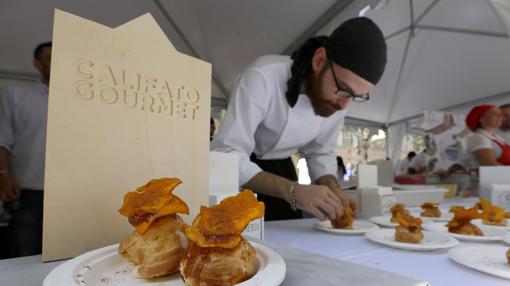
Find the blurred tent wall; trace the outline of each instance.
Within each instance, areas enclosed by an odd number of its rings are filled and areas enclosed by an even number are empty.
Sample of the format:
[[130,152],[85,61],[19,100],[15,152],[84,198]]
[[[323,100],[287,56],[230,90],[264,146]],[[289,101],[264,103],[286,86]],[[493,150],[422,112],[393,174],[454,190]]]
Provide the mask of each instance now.
[[317,0],[245,1],[223,0],[209,1],[189,0],[185,1],[171,0],[84,0],[6,0],[0,2],[0,58],[0,85],[37,80],[37,74],[31,63],[32,50],[37,43],[50,40],[52,35],[53,11],[57,8],[109,26],[115,27],[147,12],[152,14],[178,50],[186,54],[203,59],[213,64],[213,116],[218,118],[228,102],[229,94],[236,77],[247,64],[262,54],[290,54],[310,36],[329,33],[344,20],[361,14],[374,20],[384,32],[388,45],[388,63],[384,76],[371,95],[370,101],[360,104],[352,103],[345,125],[389,130],[387,145],[389,156],[398,157],[402,138],[410,130],[419,130],[424,110],[464,112],[472,106],[482,102],[504,103],[510,101],[510,40],[508,36],[510,24],[510,0]]

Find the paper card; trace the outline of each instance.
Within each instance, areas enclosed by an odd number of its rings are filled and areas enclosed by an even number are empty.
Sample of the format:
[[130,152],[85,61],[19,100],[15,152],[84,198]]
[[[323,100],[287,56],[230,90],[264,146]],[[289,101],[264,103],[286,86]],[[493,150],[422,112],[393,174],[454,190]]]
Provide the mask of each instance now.
[[56,9],[53,36],[51,77],[50,81],[46,159],[43,246],[43,260],[47,261],[72,257],[93,249],[122,241],[133,229],[125,218],[118,213],[125,193],[133,190],[154,178],[178,176],[183,182],[174,193],[184,200],[190,208],[190,215],[183,218],[189,224],[199,211],[199,206],[208,204],[209,130],[210,112],[211,68],[210,64],[177,52],[150,14],[146,14],[116,28],[112,28],[60,11]]

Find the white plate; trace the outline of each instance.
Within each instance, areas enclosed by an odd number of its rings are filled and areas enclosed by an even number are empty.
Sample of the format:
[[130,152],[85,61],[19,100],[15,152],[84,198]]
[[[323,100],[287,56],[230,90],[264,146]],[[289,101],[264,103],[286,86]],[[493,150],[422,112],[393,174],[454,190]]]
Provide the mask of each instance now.
[[327,221],[319,221],[314,224],[314,228],[323,231],[336,234],[346,234],[348,235],[363,234],[369,231],[376,230],[380,228],[376,225],[364,220],[354,220],[353,223],[352,229],[341,229],[333,228],[330,221],[326,220]]
[[457,246],[460,242],[458,240],[445,234],[432,232],[422,231],[424,238],[421,242],[416,244],[412,243],[408,243],[400,242],[395,241],[395,229],[381,229],[375,231],[367,232],[365,235],[366,238],[373,241],[390,247],[402,249],[407,250],[424,251],[428,251],[440,249],[445,249]]
[[480,230],[483,232],[484,236],[466,235],[448,232],[448,228],[446,227],[446,223],[442,222],[427,222],[422,224],[422,228],[429,231],[436,232],[442,232],[446,233],[451,236],[465,241],[476,241],[480,242],[487,241],[499,241],[503,239],[506,235],[505,231],[483,226],[479,226]]
[[391,220],[391,215],[388,215],[384,216],[378,216],[370,218],[370,221],[378,225],[385,227],[395,228],[400,224],[396,223],[392,223]]
[[[67,261],[53,269],[46,277],[42,286],[98,285],[124,285],[128,286],[141,285],[174,286],[184,286],[184,282],[178,273],[171,276],[148,280],[132,278],[131,273],[134,266],[121,256],[117,254],[118,245],[113,245],[91,251]],[[250,242],[256,251],[256,256],[259,270],[252,278],[237,285],[242,286],[269,285],[273,286],[280,285],[285,276],[286,268],[284,260],[274,251],[262,245],[256,243]]]
[[479,271],[498,277],[506,279],[510,279],[510,266],[507,261],[506,254],[508,247],[500,246],[465,246],[461,247],[458,247],[449,251],[449,258],[460,264]]
[[490,225],[486,224],[483,223],[482,219],[475,219],[471,221],[474,223],[472,224],[478,225],[476,226],[491,227],[497,229],[506,230],[510,230],[510,221],[507,220],[507,225],[505,226]]
[[423,211],[411,213],[413,216],[418,217],[425,221],[426,220],[441,221],[445,221],[447,222],[453,218],[453,214],[448,212],[448,210],[442,209],[440,209],[441,212],[441,216],[439,217],[427,217],[421,216],[421,212]]

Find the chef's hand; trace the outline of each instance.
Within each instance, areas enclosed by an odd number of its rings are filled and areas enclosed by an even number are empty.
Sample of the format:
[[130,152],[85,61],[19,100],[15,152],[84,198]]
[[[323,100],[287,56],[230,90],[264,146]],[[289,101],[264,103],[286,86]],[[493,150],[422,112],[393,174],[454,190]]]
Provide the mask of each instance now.
[[322,221],[328,219],[332,220],[343,215],[343,208],[350,205],[350,201],[348,199],[344,198],[346,204],[342,203],[342,198],[334,194],[327,186],[321,185],[296,185],[296,207],[309,213]]
[[0,176],[0,199],[1,201],[10,202],[14,201],[18,199],[20,195],[20,189],[19,185],[15,182],[9,174],[5,173],[1,173]]
[[351,210],[353,218],[357,217],[358,213],[358,206],[356,201],[350,196],[339,188],[334,188],[334,186],[332,190],[335,195],[339,197],[344,207],[349,207]]

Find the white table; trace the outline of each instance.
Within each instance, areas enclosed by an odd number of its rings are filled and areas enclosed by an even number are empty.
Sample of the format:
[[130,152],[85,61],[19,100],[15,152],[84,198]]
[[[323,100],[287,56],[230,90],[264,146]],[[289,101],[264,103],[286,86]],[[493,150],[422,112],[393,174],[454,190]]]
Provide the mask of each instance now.
[[[371,267],[427,281],[434,286],[455,286],[478,285],[489,286],[510,285],[510,281],[495,277],[469,269],[454,262],[448,258],[447,251],[419,252],[400,250],[383,246],[372,242],[360,235],[354,236],[329,234],[312,228],[315,219],[275,221],[265,223],[265,240],[278,244],[282,244],[314,253]],[[462,204],[470,207],[477,200],[471,199],[465,200],[455,199],[441,205],[448,208],[451,204]],[[491,243],[485,243],[482,245],[507,245],[501,241]],[[479,245],[479,243],[469,243],[461,241],[461,245]]]

